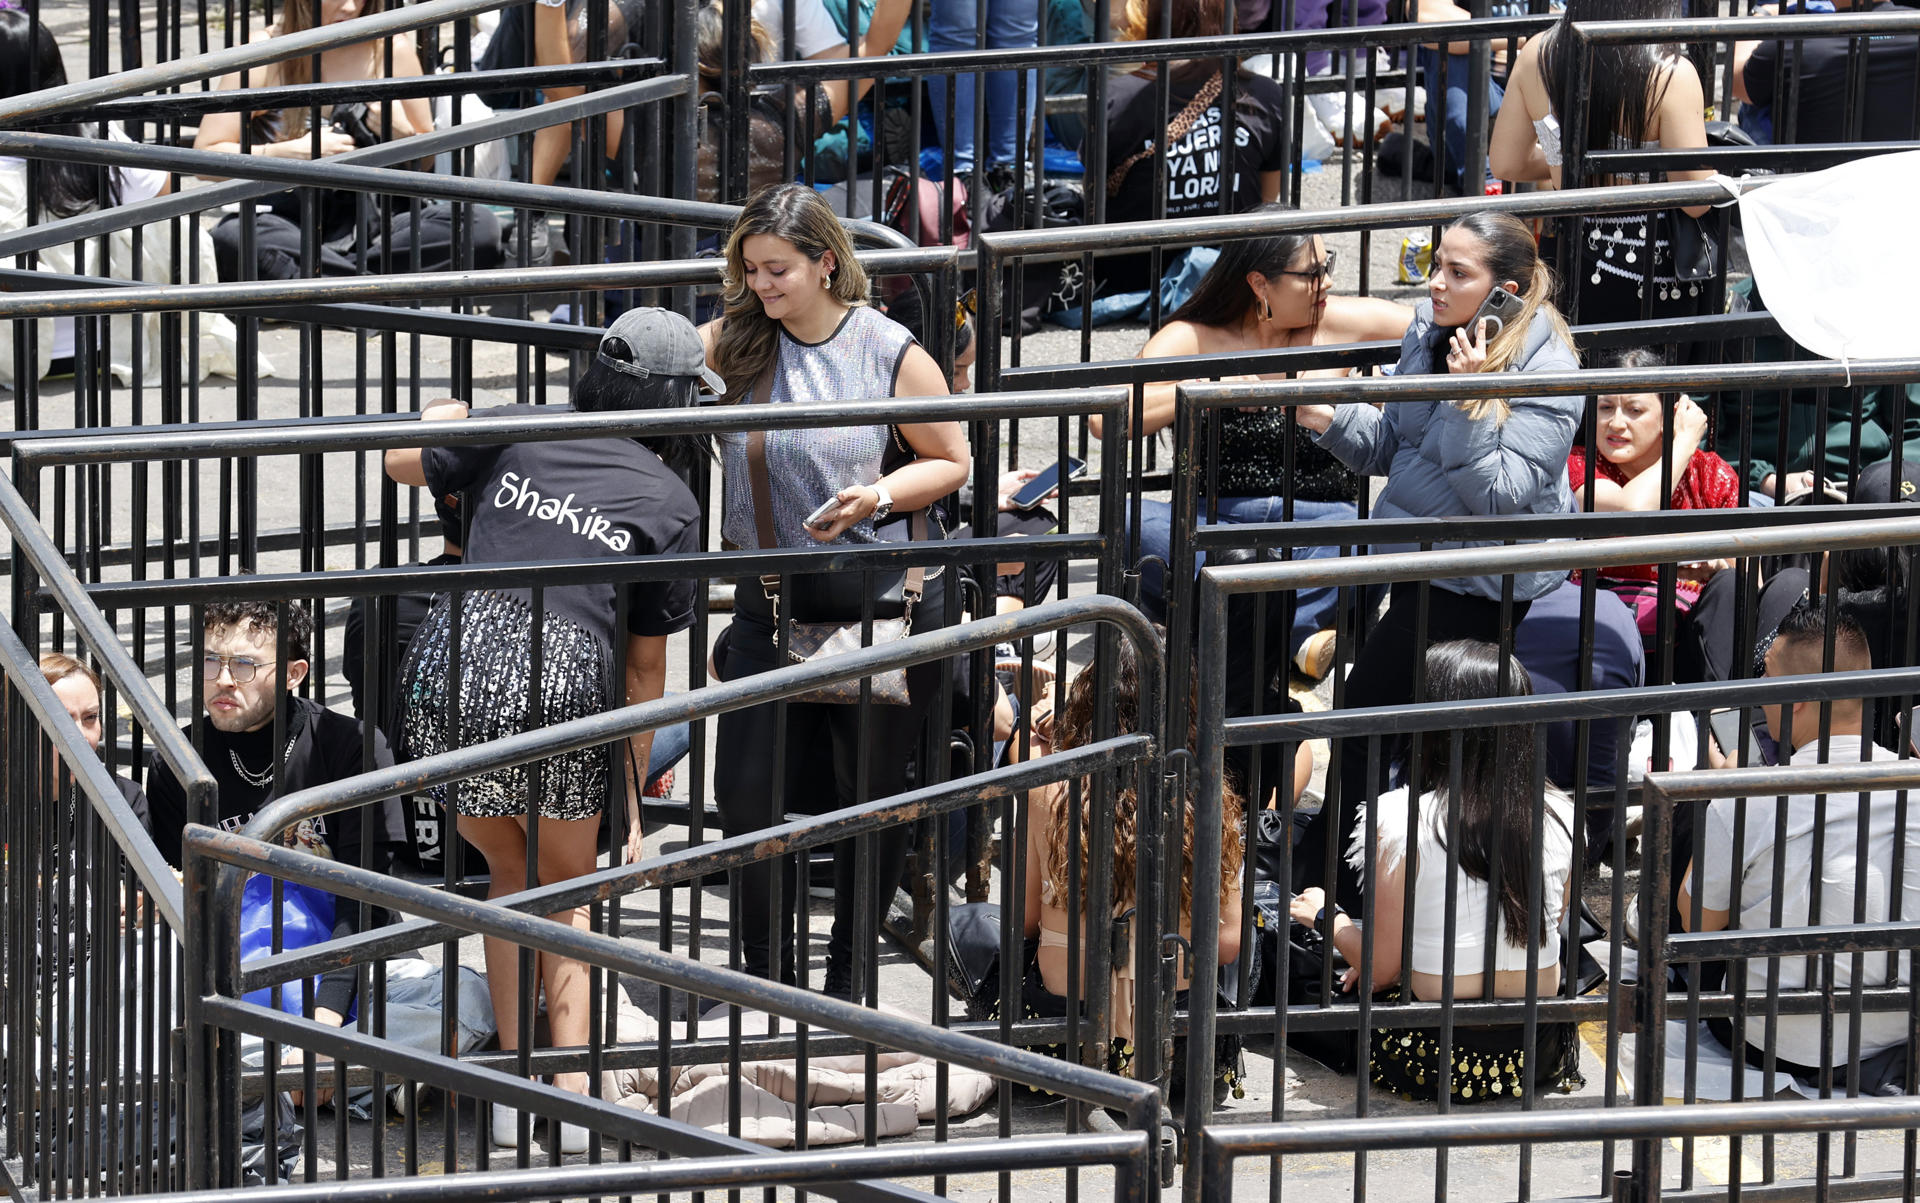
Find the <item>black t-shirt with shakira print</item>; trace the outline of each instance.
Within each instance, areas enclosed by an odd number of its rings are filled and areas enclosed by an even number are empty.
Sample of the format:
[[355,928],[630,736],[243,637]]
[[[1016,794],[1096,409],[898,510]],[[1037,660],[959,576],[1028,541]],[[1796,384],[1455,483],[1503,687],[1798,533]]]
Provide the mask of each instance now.
[[[465,558],[469,566],[492,563],[698,553],[700,534],[698,505],[686,485],[649,450],[629,438],[591,439],[436,447],[423,450],[422,463],[427,485],[440,495],[467,494],[472,516]],[[626,633],[643,636],[666,635],[688,628],[694,620],[696,581],[639,582],[628,586]],[[545,611],[573,622],[614,648],[617,594],[613,584],[553,586],[542,593]],[[567,406],[512,405],[475,411],[488,417],[571,411]],[[519,600],[530,601],[529,590],[513,590]]]
[[[1234,106],[1228,204],[1220,205],[1222,153],[1228,137],[1223,116],[1224,88],[1196,117],[1187,133],[1167,147],[1165,217],[1170,218],[1219,215],[1247,211],[1261,203],[1260,175],[1284,169],[1287,149],[1280,143],[1280,116],[1286,99],[1275,81],[1243,70],[1233,77]],[[1197,64],[1173,74],[1165,122],[1160,116],[1154,79],[1135,74],[1111,81],[1108,102],[1108,163],[1115,168],[1151,143],[1165,141],[1168,125],[1219,73]],[[1154,164],[1151,155],[1136,162],[1106,206],[1108,222],[1144,221],[1153,218]],[[1105,261],[1106,293],[1146,289],[1146,256],[1129,256]]]

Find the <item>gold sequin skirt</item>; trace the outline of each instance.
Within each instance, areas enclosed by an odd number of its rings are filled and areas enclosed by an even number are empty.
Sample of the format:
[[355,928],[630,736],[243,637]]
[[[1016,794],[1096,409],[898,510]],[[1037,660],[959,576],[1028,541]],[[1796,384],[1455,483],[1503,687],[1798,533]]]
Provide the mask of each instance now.
[[[1519,1098],[1531,1090],[1570,1093],[1586,1084],[1579,1070],[1577,1038],[1572,1024],[1538,1024],[1533,1061],[1539,1071],[1529,1073],[1523,1026],[1454,1027],[1450,1090],[1453,1101],[1468,1104]],[[1444,1077],[1439,1028],[1400,1029],[1374,1028],[1369,1063],[1373,1086],[1413,1102],[1436,1099]],[[1397,989],[1380,1001],[1398,1001]]]

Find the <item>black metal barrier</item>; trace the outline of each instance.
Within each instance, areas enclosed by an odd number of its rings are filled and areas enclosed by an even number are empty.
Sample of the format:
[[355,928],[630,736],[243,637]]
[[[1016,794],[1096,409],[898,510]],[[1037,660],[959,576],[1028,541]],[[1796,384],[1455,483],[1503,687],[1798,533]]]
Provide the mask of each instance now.
[[[1158,1132],[1158,1094],[1150,1085],[1127,1089],[1103,1071],[1086,1070],[1000,1044],[621,941],[617,934],[583,933],[516,910],[548,912],[591,901],[609,902],[643,885],[697,878],[702,873],[933,814],[1100,767],[1119,767],[1145,756],[1149,768],[1156,743],[1150,736],[1093,745],[1020,768],[883,801],[856,813],[836,812],[677,858],[675,873],[637,864],[495,903],[469,900],[282,850],[244,836],[202,832],[189,838],[188,897],[199,899],[207,917],[190,951],[188,975],[206,993],[200,1015],[246,1031],[239,1021],[250,1009],[266,1038],[299,1030],[300,1020],[269,1027],[256,1008],[244,1008],[238,963],[238,894],[245,875],[229,871],[216,880],[196,853],[572,958],[697,997],[727,1002],[902,1051],[918,1053],[1121,1111],[1131,1129]],[[1155,702],[1161,683],[1154,631],[1130,608],[1111,599],[1070,600],[558,725],[286,797],[258,813],[246,829],[270,837],[303,818],[312,818],[387,795],[404,782],[453,780],[577,747],[591,746],[690,716],[714,714],[785,697],[831,682],[965,653],[1006,639],[1091,621],[1115,625],[1137,647],[1143,705]],[[230,1041],[220,1046],[218,1062],[195,1062],[197,1096],[226,1146],[223,1179],[238,1159],[239,1098],[217,1084],[237,1080],[238,1052]],[[526,1085],[501,1092],[454,1080],[451,1069],[429,1080],[467,1094],[527,1105],[539,1096],[548,1114],[621,1134],[606,1121],[617,1109],[595,1108],[563,1093]],[[382,1062],[364,1038],[333,1036],[368,1056],[361,1063],[418,1074],[420,1060]],[[663,1024],[657,1048],[636,1050],[664,1072],[676,1062]],[[665,1147],[677,1152],[714,1150],[692,1133]],[[1100,991],[1089,989],[1094,1033],[1105,1022]],[[430,929],[406,933],[406,948],[441,934]],[[596,1070],[613,1048],[587,1049],[588,1066]],[[1095,901],[1104,887],[1097,872],[1089,879]],[[191,1001],[187,1028],[194,1048],[196,1022]],[[809,1052],[804,1029],[797,1038],[803,1064]]]
[[[1649,820],[1638,899],[1639,968],[1630,991],[1622,980],[1628,938],[1627,862],[1624,839],[1614,838],[1609,964],[1604,967],[1610,993],[1608,1000],[1583,998],[1577,993],[1578,924],[1527,936],[1524,968],[1501,969],[1517,976],[1494,995],[1495,936],[1493,906],[1487,906],[1486,967],[1479,975],[1466,965],[1456,968],[1450,942],[1440,967],[1422,970],[1438,980],[1439,1002],[1374,997],[1381,983],[1397,980],[1403,991],[1416,981],[1413,939],[1405,933],[1416,932],[1414,882],[1423,855],[1442,855],[1446,880],[1445,930],[1454,930],[1456,878],[1463,853],[1458,837],[1459,806],[1446,800],[1460,797],[1462,742],[1469,730],[1489,732],[1522,726],[1510,740],[1533,743],[1531,836],[1523,867],[1508,864],[1506,873],[1519,872],[1529,884],[1531,914],[1540,920],[1549,854],[1543,833],[1553,812],[1544,775],[1545,722],[1573,722],[1584,732],[1589,724],[1613,726],[1618,747],[1624,747],[1635,716],[1693,715],[1704,742],[1705,710],[1730,708],[1745,716],[1751,708],[1787,701],[1825,700],[1888,696],[1909,700],[1920,679],[1912,669],[1892,668],[1863,672],[1845,672],[1640,689],[1581,690],[1541,697],[1488,697],[1479,700],[1426,702],[1375,709],[1340,709],[1314,714],[1229,718],[1222,688],[1201,689],[1197,760],[1199,816],[1195,825],[1194,863],[1198,868],[1193,892],[1192,931],[1215,931],[1220,925],[1220,802],[1228,785],[1227,750],[1277,742],[1286,753],[1304,740],[1328,736],[1334,741],[1336,762],[1344,743],[1364,739],[1366,766],[1384,768],[1395,754],[1388,738],[1406,735],[1414,739],[1405,796],[1410,817],[1389,822],[1382,809],[1397,813],[1396,797],[1369,787],[1363,798],[1342,798],[1329,772],[1329,804],[1336,819],[1326,825],[1327,857],[1337,856],[1347,847],[1343,814],[1354,823],[1356,849],[1387,848],[1397,838],[1405,845],[1403,913],[1376,908],[1377,895],[1388,886],[1368,887],[1359,916],[1361,946],[1342,952],[1353,964],[1357,1003],[1334,1003],[1334,957],[1324,959],[1318,992],[1307,982],[1305,1003],[1289,1000],[1285,944],[1279,959],[1275,1006],[1245,1007],[1247,975],[1241,970],[1242,1003],[1233,1014],[1216,1017],[1215,999],[1201,991],[1194,996],[1187,1021],[1189,1080],[1211,1068],[1216,1032],[1255,1032],[1274,1035],[1276,1054],[1284,1059],[1289,1035],[1301,1032],[1354,1033],[1356,1063],[1367,1067],[1374,1040],[1414,1040],[1413,1032],[1438,1026],[1441,1081],[1437,1085],[1442,1113],[1449,1109],[1457,1031],[1474,1016],[1481,1025],[1516,1025],[1522,1066],[1540,1066],[1549,1026],[1606,1019],[1605,1101],[1610,1107],[1619,1100],[1614,1080],[1627,1061],[1617,1043],[1625,1033],[1635,1034],[1633,1103],[1646,1104],[1661,1098],[1665,1050],[1657,1024],[1664,1021],[1667,986],[1664,953],[1650,951],[1663,947],[1670,896],[1667,857],[1673,850],[1654,818]],[[1859,547],[1902,547],[1920,543],[1920,520],[1895,516],[1875,520],[1786,527],[1751,527],[1680,534],[1594,539],[1578,543],[1543,543],[1384,553],[1346,559],[1205,568],[1200,574],[1196,675],[1203,681],[1221,681],[1231,657],[1243,654],[1227,644],[1229,599],[1310,586],[1354,586],[1390,582],[1430,582],[1463,575],[1507,577],[1526,571],[1581,571],[1584,589],[1594,589],[1594,571],[1608,566],[1652,562],[1666,564],[1716,556],[1753,557],[1801,551],[1836,553]],[[1611,809],[1619,832],[1624,830],[1629,793],[1627,772],[1617,772],[1610,796],[1598,797],[1586,792],[1584,768],[1567,798],[1567,848],[1552,854],[1554,866],[1566,861],[1568,900],[1582,897],[1584,813]],[[1748,956],[1796,954],[1809,950],[1804,931],[1742,933],[1741,948]],[[1847,1002],[1853,1009],[1912,1011],[1912,981],[1896,981],[1892,989],[1863,990],[1856,984]],[[1452,748],[1448,784],[1432,783],[1433,794],[1422,794],[1421,740],[1437,740],[1444,732]],[[1818,1012],[1835,1006],[1830,991],[1781,989],[1769,1000],[1775,1014]],[[1743,770],[1683,779],[1702,796],[1717,788],[1726,793],[1789,779],[1778,771],[1748,783]],[[1416,851],[1415,831],[1428,821],[1410,800],[1441,799],[1437,852]],[[1194,977],[1203,979],[1217,971],[1218,958],[1213,940],[1193,941]],[[1291,894],[1292,857],[1283,843],[1274,888],[1282,901]],[[1636,1181],[1658,1181],[1657,1155],[1643,1146],[1636,1151]],[[1188,1097],[1186,1131],[1201,1132],[1211,1116],[1206,1101]],[[1481,1001],[1465,1001],[1455,994],[1456,974],[1486,982]],[[1282,832],[1292,832],[1296,800],[1282,790],[1278,805]],[[1374,930],[1398,918],[1400,946],[1374,944]],[[1314,922],[1330,942],[1339,921],[1330,902]],[[1356,1106],[1359,1116],[1368,1111],[1368,1077],[1364,1067],[1357,1082]],[[1472,1090],[1487,1091],[1477,1064],[1460,1101],[1472,1102]],[[1874,936],[1857,931],[1834,938],[1851,940],[1844,949],[1869,947]],[[1243,899],[1256,897],[1256,874],[1249,863],[1240,890]],[[1721,1014],[1717,1000],[1703,1007],[1697,996],[1690,1004],[1689,1016]],[[1542,1082],[1523,1087],[1522,1107],[1535,1108]],[[1496,851],[1481,881],[1501,879],[1500,854]],[[1528,1193],[1528,1152],[1522,1150],[1520,1190]],[[1356,1193],[1365,1188],[1365,1166],[1362,1160],[1354,1168]],[[1383,851],[1371,859],[1370,874],[1392,864]],[[1444,1196],[1447,1168],[1443,1152],[1435,1181]],[[1501,637],[1501,655],[1514,642],[1510,623]],[[1612,1174],[1611,1148],[1603,1154],[1602,1175]],[[1201,1186],[1199,1175],[1187,1178],[1188,1197]],[[1382,962],[1376,948],[1393,948],[1392,961]],[[1894,872],[1911,874],[1914,868],[1896,859]],[[1281,1118],[1285,1100],[1275,1094],[1275,1119]],[[1674,945],[1673,958],[1687,957],[1682,940]],[[1242,941],[1251,936],[1251,914],[1243,923]],[[1891,775],[1906,771],[1896,766],[1877,766]],[[1548,944],[1558,944],[1558,957],[1546,956]],[[1430,895],[1419,905],[1433,909],[1437,901]],[[1681,1188],[1691,1187],[1691,1162]],[[1365,803],[1365,819],[1355,818],[1360,803]],[[1663,805],[1649,797],[1650,814]],[[1395,835],[1404,821],[1405,836]],[[1426,605],[1425,588],[1418,604]]]
[[[1146,1138],[1136,1133],[1112,1133],[945,1145],[931,1148],[835,1150],[671,1161],[625,1162],[554,1167],[543,1172],[542,1182],[576,1197],[772,1187],[820,1187],[825,1192],[842,1183],[928,1176],[946,1177],[1020,1170],[1110,1167],[1140,1179],[1149,1172]],[[502,1203],[523,1197],[528,1186],[521,1170],[507,1170],[438,1177],[288,1185],[266,1188],[264,1197],[276,1203],[358,1203],[424,1201],[443,1203]],[[205,1203],[231,1196],[221,1191],[183,1192],[163,1196],[171,1201]]]
[[[1632,1107],[1612,1111],[1560,1110],[1521,1115],[1417,1117],[1209,1128],[1200,1140],[1201,1196],[1210,1200],[1236,1197],[1234,1163],[1246,1157],[1280,1158],[1317,1153],[1357,1153],[1432,1149],[1443,1155],[1447,1149],[1535,1142],[1608,1142],[1628,1139],[1649,1144],[1663,1139],[1766,1134],[1853,1132],[1912,1129],[1920,1122],[1920,1104],[1910,1099],[1847,1100]],[[1805,1197],[1895,1197],[1911,1189],[1907,1175],[1883,1175],[1858,1196],[1824,1175],[1800,1192],[1731,1184],[1728,1193],[1713,1192],[1711,1197],[1758,1197],[1772,1200]],[[1597,1195],[1617,1201],[1707,1197],[1697,1193],[1664,1190],[1657,1179],[1642,1181],[1629,1171],[1619,1171]]]
[[[14,441],[14,481],[0,485],[0,510],[24,536],[14,579],[17,621],[37,640],[40,636],[39,606],[42,587],[58,601],[79,585],[59,553],[34,550],[52,545],[31,517],[33,506],[12,488],[15,481],[37,501],[51,492],[58,511],[66,469],[131,462],[140,470],[156,460],[271,456],[345,447],[358,451],[421,443],[490,442],[504,438],[561,439],[613,432],[636,434],[668,429],[788,426],[840,422],[865,423],[908,417],[920,421],[1025,413],[1045,416],[1083,412],[1089,403],[1116,413],[1123,399],[1116,389],[1104,395],[1095,390],[1067,396],[1022,397],[1006,394],[975,398],[924,399],[814,407],[744,407],[668,414],[556,415],[510,419],[475,418],[459,424],[401,424],[389,419],[356,423],[311,420],[283,424],[255,423],[218,429],[184,428],[122,433],[106,432]],[[269,599],[283,607],[293,599],[313,595],[378,597],[400,587],[476,589],[532,579],[541,588],[608,578],[627,579],[744,574],[819,568],[829,565],[841,570],[855,570],[907,558],[961,567],[1016,552],[1026,557],[1060,554],[1101,559],[1103,580],[1116,579],[1111,541],[1095,535],[1060,535],[1018,540],[996,539],[984,528],[981,539],[889,549],[730,553],[612,565],[608,561],[510,566],[476,566],[458,569],[378,569],[352,573],[297,573],[245,578],[213,577],[141,581],[150,569],[144,560],[135,561],[135,580],[92,585],[114,594],[97,599],[115,614],[133,612],[136,648],[152,624],[145,616],[148,607],[163,607],[171,624],[174,607],[194,603],[187,620],[191,629],[198,630],[198,603],[214,599]],[[633,866],[615,877],[624,884],[619,890],[598,895],[602,906],[618,895],[651,883],[662,886],[663,916],[671,916],[670,889],[677,884],[696,886],[704,875],[772,856],[787,855],[876,828],[1004,798],[1025,781],[1046,779],[1047,761],[1034,770],[1003,771],[998,777],[965,779],[948,788],[929,786],[904,804],[867,804],[851,826],[840,816],[799,823],[759,837],[703,847],[660,863]],[[1062,1041],[1072,1045],[1091,1038],[1075,1034],[1103,1030],[1070,1017],[1064,1025],[1020,1023],[1009,1013],[998,1024],[974,1025],[977,1032],[997,1036],[1002,1044]],[[1020,620],[998,620],[972,630],[975,637],[966,647],[985,648],[1006,640],[1018,640],[1065,622],[1059,610],[1035,609]],[[222,1099],[275,1098],[276,1059],[268,1056],[263,1073],[230,1067],[218,1079]],[[845,1036],[810,1039],[804,1034],[748,1039],[747,1048],[761,1056],[797,1053],[803,1064],[812,1051],[848,1044]],[[1096,748],[1084,756],[1066,752],[1054,763],[1053,774],[1067,774],[1079,766],[1101,782],[1134,761],[1101,759]],[[596,1048],[587,1056],[607,1066],[650,1064],[657,1053],[664,1058],[674,1043],[664,1038],[644,1049]],[[491,1064],[528,1073],[535,1067],[565,1072],[581,1054],[541,1055],[537,1062],[524,1051],[491,1058]],[[1065,613],[1083,618],[1133,611],[1102,597],[1063,603]],[[447,932],[435,930],[408,944],[402,928],[368,934],[396,947],[414,948],[451,939]],[[1105,961],[1098,955],[1090,958],[1095,974],[1088,979],[1088,996],[1096,1014],[1104,1014]],[[1158,718],[1158,672],[1143,680],[1142,715]],[[156,707],[164,717],[143,719],[146,728],[179,740],[170,715],[179,707]],[[713,699],[731,696],[722,688],[694,692],[674,702],[692,704],[701,714]],[[1004,962],[1014,991],[1019,979],[1018,936]],[[381,1074],[360,1072],[358,1079],[341,1079],[340,1086],[369,1084],[380,1098]],[[363,991],[370,983],[379,998],[382,966],[375,958],[369,979],[365,968],[360,971]],[[291,988],[303,975],[265,981],[245,989]],[[309,1173],[319,1144],[311,1124],[304,1134]],[[936,964],[944,963],[946,933],[943,924],[935,927]],[[164,674],[172,698],[175,657],[169,641]],[[692,1040],[678,1045],[712,1057],[723,1050]],[[1157,771],[1135,767],[1125,772],[1147,782],[1158,780]],[[1156,746],[1154,741],[1135,738],[1135,758]],[[373,786],[368,798],[391,795],[394,785]],[[49,467],[58,469],[51,486],[43,492],[41,480]],[[420,765],[409,765],[404,775],[417,787]],[[937,1016],[944,1016],[944,993],[936,993],[933,1009]],[[1017,892],[1009,897],[1016,933],[1019,908]],[[767,677],[744,681],[747,698]],[[1018,875],[1008,871],[1017,861],[1008,860],[1002,883],[1014,882]],[[1033,652],[1027,650],[1021,671],[1032,674]],[[1137,938],[1151,946],[1155,936],[1142,926]],[[734,1064],[739,1064],[739,1036],[729,1046]],[[851,671],[853,664],[827,665],[828,673]],[[266,1143],[271,1146],[275,1120],[265,1122]],[[339,963],[366,963],[349,950]],[[1151,643],[1151,632],[1142,626],[1132,634]],[[102,617],[87,606],[93,626],[102,626]],[[693,650],[696,657],[704,660],[704,636]],[[699,809],[696,805],[692,833],[699,839]],[[209,800],[198,803],[199,813],[213,814]],[[55,645],[64,641],[58,620],[54,628]],[[315,1091],[310,1067],[304,1093]],[[1095,833],[1096,847],[1112,838],[1107,835]],[[1112,878],[1095,873],[1088,885]],[[1151,1001],[1141,1015],[1158,1015]],[[414,1126],[409,1122],[408,1148],[412,1150]],[[1104,1064],[1104,1054],[1095,1049],[1094,1062]],[[559,903],[541,902],[542,914]],[[1117,495],[1102,503],[1109,508],[1117,504]],[[863,1043],[839,1050],[858,1052]],[[407,1098],[413,1098],[418,1088],[408,1087]],[[341,1134],[335,1150],[344,1153]],[[328,956],[324,949],[305,955]],[[452,1128],[446,1136],[451,1155]],[[256,976],[268,968],[249,968]],[[226,917],[237,919],[237,906]],[[619,931],[617,915],[610,930]],[[409,1165],[418,1154],[409,1151]],[[1011,830],[1013,811],[1006,816]],[[1018,856],[1011,846],[1005,855]],[[379,1023],[376,1007],[373,1031]],[[345,1132],[344,1117],[337,1132]]]

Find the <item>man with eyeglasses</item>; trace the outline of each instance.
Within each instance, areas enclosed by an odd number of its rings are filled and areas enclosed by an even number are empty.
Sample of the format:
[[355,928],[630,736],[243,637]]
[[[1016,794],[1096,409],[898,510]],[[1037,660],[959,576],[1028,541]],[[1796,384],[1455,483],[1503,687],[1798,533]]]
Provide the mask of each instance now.
[[[204,608],[203,656],[195,666],[205,712],[198,745],[203,760],[218,783],[218,813],[211,818],[222,830],[238,830],[269,800],[393,763],[385,740],[375,729],[370,760],[365,757],[362,723],[295,692],[308,676],[312,621],[304,605],[290,601],[282,611],[269,602],[214,602]],[[403,833],[398,803],[388,800],[301,823],[296,834],[299,848],[343,863],[390,873]],[[157,758],[147,778],[153,836],[160,853],[177,869],[181,863],[183,827],[192,819],[183,787]],[[312,1018],[339,1027],[353,1011],[356,971],[344,968],[320,977]],[[341,902],[333,907],[333,939],[360,930],[360,906]],[[285,990],[282,1002],[291,1010],[299,1010],[301,991],[296,983]],[[283,656],[279,647],[281,613],[286,621]],[[285,718],[276,740],[276,711]]]

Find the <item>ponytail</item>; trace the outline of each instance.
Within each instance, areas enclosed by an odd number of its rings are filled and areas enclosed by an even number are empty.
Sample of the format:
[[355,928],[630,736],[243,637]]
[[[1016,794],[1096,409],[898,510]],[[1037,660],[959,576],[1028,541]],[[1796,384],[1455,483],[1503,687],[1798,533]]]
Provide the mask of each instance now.
[[[1552,300],[1558,286],[1552,269],[1539,256],[1532,234],[1522,222],[1506,213],[1483,212],[1460,219],[1454,226],[1463,226],[1481,240],[1487,251],[1486,260],[1498,288],[1505,281],[1524,282],[1520,311],[1489,344],[1482,371],[1488,373],[1507,371],[1518,365],[1536,314],[1545,314],[1554,335],[1571,348],[1574,344],[1568,326]],[[1476,421],[1491,414],[1497,423],[1504,422],[1512,411],[1508,402],[1497,397],[1457,401],[1456,405]]]

